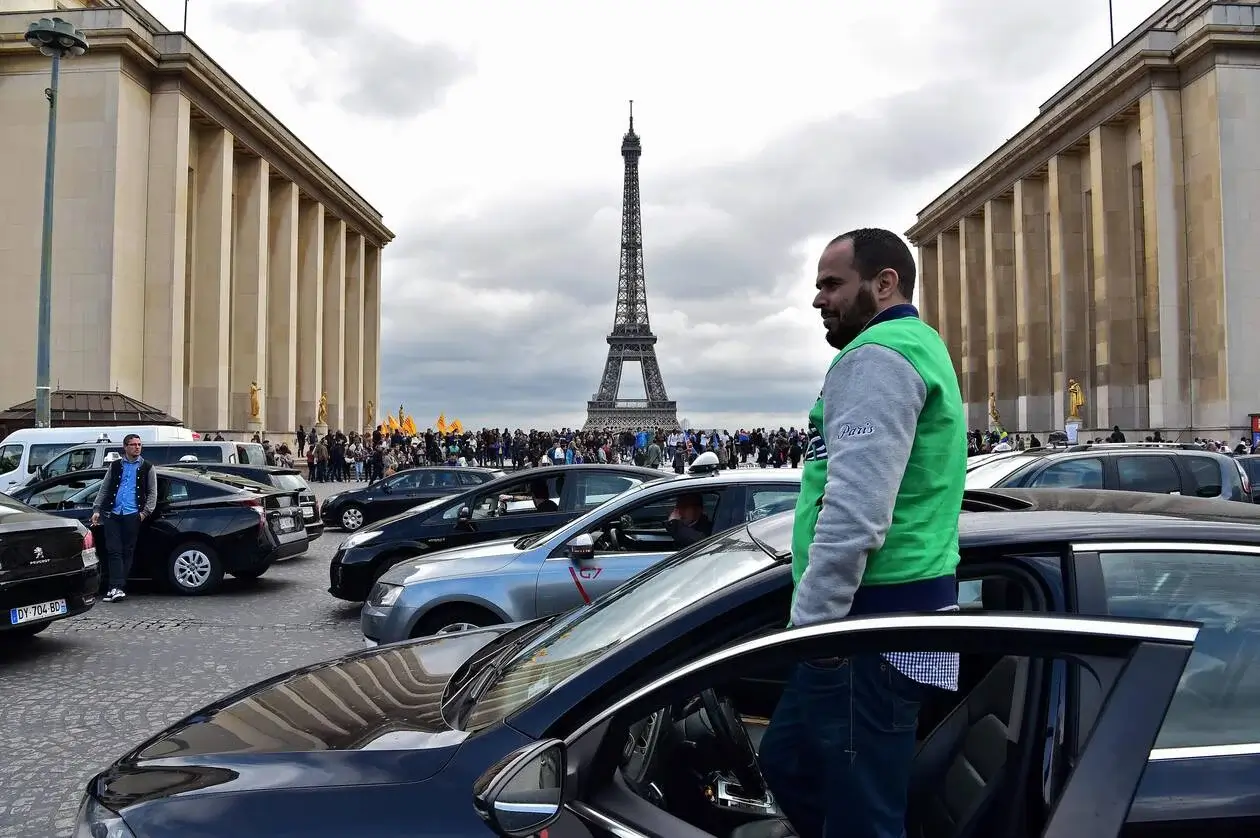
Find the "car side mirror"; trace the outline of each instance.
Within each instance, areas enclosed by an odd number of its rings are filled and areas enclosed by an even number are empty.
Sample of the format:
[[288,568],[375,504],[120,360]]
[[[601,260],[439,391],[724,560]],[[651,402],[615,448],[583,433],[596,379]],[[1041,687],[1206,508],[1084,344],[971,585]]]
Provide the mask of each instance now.
[[566,767],[566,753],[562,741],[551,739],[534,743],[513,752],[488,769],[473,785],[474,807],[480,816],[495,833],[506,838],[525,838],[536,835],[556,821],[562,813]]
[[588,532],[574,536],[567,544],[569,557],[574,561],[592,558],[595,552],[595,545],[593,537]]
[[390,484],[383,482],[379,484],[379,490],[386,494],[390,494],[392,491]]
[[460,508],[457,514],[458,519],[461,521],[467,521],[471,519],[472,515],[471,508],[466,505]]

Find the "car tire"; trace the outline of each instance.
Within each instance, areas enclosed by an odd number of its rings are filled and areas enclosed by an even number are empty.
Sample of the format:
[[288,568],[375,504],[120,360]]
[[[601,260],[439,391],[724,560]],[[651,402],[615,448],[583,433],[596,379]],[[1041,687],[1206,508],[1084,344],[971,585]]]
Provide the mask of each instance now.
[[347,532],[354,532],[361,528],[365,522],[365,515],[362,507],[356,504],[348,504],[341,512],[339,519],[342,529]]
[[53,621],[47,621],[41,623],[25,625],[9,629],[0,634],[0,638],[20,642],[32,639],[50,626]]
[[179,594],[190,596],[198,596],[210,594],[217,590],[223,580],[224,568],[216,550],[205,542],[186,542],[176,547],[171,553],[166,563],[169,584]]
[[422,618],[416,625],[412,633],[413,638],[425,637],[438,634],[451,633],[501,624],[502,620],[498,616],[486,609],[470,605],[447,605],[439,607]]

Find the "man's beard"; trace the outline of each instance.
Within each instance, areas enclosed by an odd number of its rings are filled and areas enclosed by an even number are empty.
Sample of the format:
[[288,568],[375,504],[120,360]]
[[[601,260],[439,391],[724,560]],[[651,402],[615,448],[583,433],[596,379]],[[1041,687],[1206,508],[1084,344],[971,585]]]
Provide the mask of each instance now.
[[869,287],[863,286],[859,291],[851,307],[841,315],[835,317],[835,322],[827,328],[826,341],[837,350],[843,350],[861,333],[869,322],[878,312],[877,303]]

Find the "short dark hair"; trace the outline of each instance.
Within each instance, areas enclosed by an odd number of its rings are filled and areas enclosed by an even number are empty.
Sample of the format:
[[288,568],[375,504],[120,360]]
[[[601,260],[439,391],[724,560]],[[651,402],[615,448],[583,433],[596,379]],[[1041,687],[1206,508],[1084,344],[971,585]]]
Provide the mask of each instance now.
[[890,269],[896,272],[899,278],[899,292],[908,300],[912,299],[916,280],[916,269],[914,259],[908,246],[900,236],[888,230],[877,228],[860,228],[841,234],[831,241],[828,246],[848,240],[852,244],[854,268],[862,280],[871,280],[883,270]]
[[124,446],[128,444],[132,440],[140,441],[141,439],[139,435],[135,433],[129,433],[124,436],[123,441]]

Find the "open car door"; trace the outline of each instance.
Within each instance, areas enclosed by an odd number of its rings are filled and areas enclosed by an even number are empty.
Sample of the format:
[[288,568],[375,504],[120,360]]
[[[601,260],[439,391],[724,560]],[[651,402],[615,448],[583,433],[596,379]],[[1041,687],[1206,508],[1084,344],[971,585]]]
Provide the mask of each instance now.
[[[661,801],[645,796],[613,754],[627,746],[627,734],[648,719],[763,666],[795,661],[909,650],[1010,657],[1057,666],[1057,673],[1096,679],[1102,700],[1086,715],[1064,699],[1062,677],[1026,680],[1027,698],[1015,689],[1016,701],[1033,712],[1023,729],[1031,731],[1029,758],[1011,764],[1012,782],[996,802],[1000,834],[1012,838],[1109,838],[1120,835],[1158,733],[1197,637],[1198,625],[1179,622],[1139,621],[1037,614],[958,612],[854,618],[811,626],[774,631],[680,663],[612,704],[589,712],[569,730],[548,731],[550,746],[566,767],[556,782],[554,818],[535,823],[538,832],[550,825],[558,835],[575,826],[598,838],[721,838],[746,832],[708,832],[675,815]],[[1046,769],[1044,750],[1060,742],[1065,717],[1082,732],[1081,745],[1052,772]],[[915,816],[912,796],[911,834],[918,838],[972,834],[966,825],[954,822],[942,826]],[[745,827],[762,818],[766,827],[746,834],[797,835],[770,809],[749,815]],[[1050,790],[1032,806],[1021,801],[1026,790]],[[497,802],[488,795],[480,802],[492,808]]]

